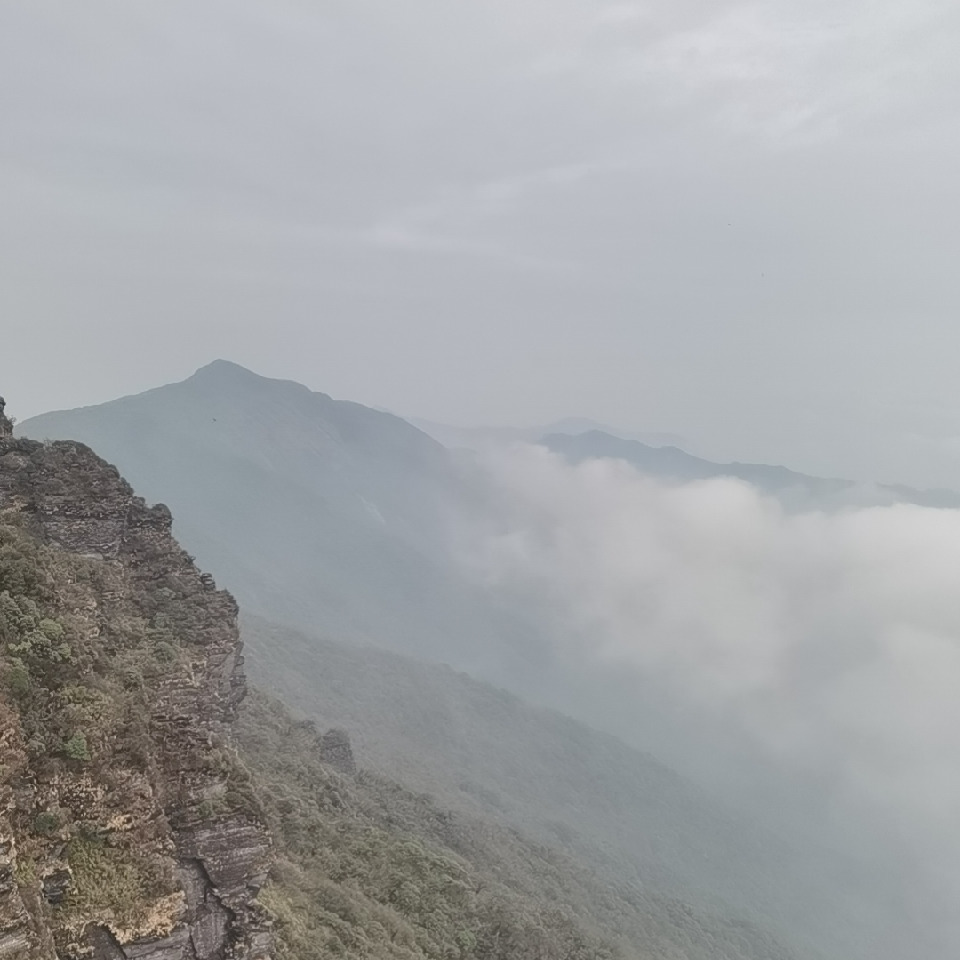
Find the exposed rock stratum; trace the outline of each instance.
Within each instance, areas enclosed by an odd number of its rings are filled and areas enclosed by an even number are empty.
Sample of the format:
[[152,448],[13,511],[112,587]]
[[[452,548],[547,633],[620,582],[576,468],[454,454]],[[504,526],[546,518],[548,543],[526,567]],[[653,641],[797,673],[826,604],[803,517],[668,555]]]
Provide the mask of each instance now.
[[0,960],[91,957],[95,960],[262,960],[271,956],[271,924],[255,899],[268,870],[271,843],[256,799],[229,742],[229,726],[246,691],[235,600],[199,570],[172,537],[170,512],[162,505],[148,507],[113,468],[80,443],[45,444],[2,436],[0,440]]

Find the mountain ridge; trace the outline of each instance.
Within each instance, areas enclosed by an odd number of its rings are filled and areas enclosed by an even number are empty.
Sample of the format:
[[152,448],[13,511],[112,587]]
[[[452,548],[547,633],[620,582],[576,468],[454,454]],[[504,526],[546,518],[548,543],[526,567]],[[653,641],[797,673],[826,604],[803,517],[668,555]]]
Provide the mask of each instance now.
[[[840,478],[825,478],[802,473],[781,465],[733,461],[724,463],[707,460],[693,455],[675,446],[654,447],[636,440],[625,439],[601,430],[591,430],[575,435],[555,433],[545,435],[537,442],[575,464],[588,459],[612,459],[623,460],[647,474],[672,482],[685,482],[721,477],[733,477],[754,485],[763,492],[776,495],[788,494],[792,491],[805,491],[812,506],[818,501],[838,502],[844,495],[869,492],[866,485]],[[917,489],[905,485],[876,483],[869,485],[878,503],[907,502],[922,506],[949,509],[960,509],[960,493],[946,489]]]
[[458,427],[420,418],[410,417],[408,421],[450,449],[462,448],[476,450],[512,442],[535,442],[541,437],[554,433],[577,435],[593,430],[597,430],[626,439],[638,440],[653,446],[674,445],[682,448],[689,444],[677,434],[636,431],[625,431],[610,427],[588,418],[578,417],[566,417],[541,426],[525,427]]
[[[470,601],[444,568],[439,545],[443,535],[434,506],[460,495],[457,468],[443,447],[398,417],[320,395],[294,382],[269,380],[221,360],[181,382],[95,407],[34,418],[20,425],[20,432],[42,437],[67,435],[90,443],[117,463],[146,496],[170,503],[182,535],[205,566],[221,571],[249,606],[268,614],[283,609],[288,617],[351,637],[377,636],[388,645],[393,634],[429,649],[441,646],[452,631],[454,609]],[[449,612],[424,623],[415,606],[419,582],[432,583],[435,595],[448,597]],[[230,536],[239,515],[245,517],[262,552],[258,564],[232,549]]]

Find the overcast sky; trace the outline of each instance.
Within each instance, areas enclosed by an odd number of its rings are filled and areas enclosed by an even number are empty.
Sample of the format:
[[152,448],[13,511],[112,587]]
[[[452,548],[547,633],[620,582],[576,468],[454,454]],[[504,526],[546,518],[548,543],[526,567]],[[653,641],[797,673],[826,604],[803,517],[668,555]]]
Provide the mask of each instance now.
[[332,394],[407,414],[462,424],[529,424],[569,415],[590,416],[633,430],[676,431],[706,455],[784,462],[809,472],[960,487],[960,57],[960,5],[936,0],[603,1],[599,0],[229,0],[31,2],[0,5],[0,390],[18,416],[110,399],[183,377],[218,355]]

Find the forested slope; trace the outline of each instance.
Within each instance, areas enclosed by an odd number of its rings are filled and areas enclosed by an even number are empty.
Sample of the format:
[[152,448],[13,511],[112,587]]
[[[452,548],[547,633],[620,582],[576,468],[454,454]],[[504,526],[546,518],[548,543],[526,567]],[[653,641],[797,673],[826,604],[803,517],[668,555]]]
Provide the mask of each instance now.
[[324,762],[322,739],[314,723],[297,721],[278,701],[256,693],[245,703],[236,731],[240,751],[274,834],[277,860],[262,899],[278,918],[279,956],[307,960],[338,956],[417,960],[421,958],[487,960],[788,960],[796,955],[751,924],[723,920],[674,899],[656,896],[636,884],[613,884],[548,846],[530,841],[518,833],[465,814],[450,812],[425,795],[409,792],[391,780],[362,769],[355,774]]
[[824,857],[807,859],[781,839],[728,810],[655,759],[555,711],[533,706],[502,690],[441,665],[430,664],[388,652],[310,636],[247,615],[242,620],[249,670],[256,683],[279,693],[288,704],[325,727],[343,727],[351,732],[358,761],[452,808],[521,831],[540,842],[562,849],[604,876],[630,882],[712,909],[790,931],[792,943],[806,942],[803,923],[813,910],[843,929],[847,905],[839,899],[832,903],[818,871]]

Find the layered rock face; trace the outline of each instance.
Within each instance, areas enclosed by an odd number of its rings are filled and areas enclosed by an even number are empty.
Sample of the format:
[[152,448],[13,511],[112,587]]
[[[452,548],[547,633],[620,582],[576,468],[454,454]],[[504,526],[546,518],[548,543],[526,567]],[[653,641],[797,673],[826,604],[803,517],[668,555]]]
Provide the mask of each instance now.
[[147,506],[109,465],[79,443],[44,444],[0,437],[0,959],[92,957],[96,960],[255,960],[271,956],[271,929],[255,898],[267,874],[270,844],[257,801],[229,742],[229,727],[245,689],[235,601],[198,570],[173,539],[168,509]]

